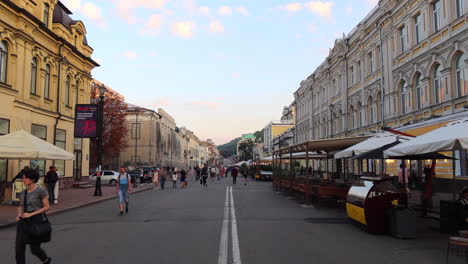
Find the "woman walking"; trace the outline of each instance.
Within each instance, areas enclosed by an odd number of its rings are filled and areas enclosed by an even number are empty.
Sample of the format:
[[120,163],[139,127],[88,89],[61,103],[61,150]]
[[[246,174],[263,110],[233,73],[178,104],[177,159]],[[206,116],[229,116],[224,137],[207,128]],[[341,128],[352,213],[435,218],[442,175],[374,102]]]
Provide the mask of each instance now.
[[173,172],[172,177],[173,185],[173,189],[176,189],[177,188],[178,172],[177,173],[178,169],[176,168]]
[[153,182],[154,190],[158,190],[157,189],[159,182],[159,170],[158,168],[154,170],[153,175]]
[[182,187],[182,188],[186,188],[187,186],[187,174],[185,170],[183,168],[180,173],[180,179]]
[[25,233],[29,225],[37,225],[43,223],[45,219],[45,212],[49,211],[50,204],[49,206],[48,194],[46,190],[36,184],[39,179],[39,173],[33,170],[23,171],[23,183],[27,186],[27,190],[22,191],[19,199],[21,199],[16,220],[18,221],[15,247],[16,263],[19,264],[26,264],[25,252],[27,243],[30,247],[31,253],[40,259],[44,263],[51,263],[51,259],[41,247],[41,237],[33,237],[29,234]]

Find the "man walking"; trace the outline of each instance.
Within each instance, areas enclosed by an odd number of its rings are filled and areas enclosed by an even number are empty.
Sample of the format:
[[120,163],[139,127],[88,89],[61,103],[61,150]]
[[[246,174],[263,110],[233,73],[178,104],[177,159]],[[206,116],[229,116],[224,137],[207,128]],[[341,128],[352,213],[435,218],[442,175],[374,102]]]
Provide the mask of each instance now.
[[202,184],[206,187],[207,187],[208,169],[205,164],[201,171],[202,180]]
[[121,166],[120,168],[120,172],[118,177],[117,184],[116,186],[119,198],[120,215],[123,215],[124,206],[125,204],[125,209],[126,213],[128,213],[129,207],[129,203],[130,183],[130,176],[126,171],[125,167]]
[[54,166],[50,166],[49,169],[49,170],[44,177],[44,182],[47,186],[49,201],[50,204],[53,205],[55,201],[55,196],[54,192],[55,190],[55,186],[58,180],[58,175],[56,171]]
[[233,184],[236,184],[238,174],[238,170],[237,167],[233,167],[231,170],[231,175],[233,178]]
[[165,186],[166,178],[166,170],[164,167],[160,170],[159,174],[161,186],[161,190],[164,190]]

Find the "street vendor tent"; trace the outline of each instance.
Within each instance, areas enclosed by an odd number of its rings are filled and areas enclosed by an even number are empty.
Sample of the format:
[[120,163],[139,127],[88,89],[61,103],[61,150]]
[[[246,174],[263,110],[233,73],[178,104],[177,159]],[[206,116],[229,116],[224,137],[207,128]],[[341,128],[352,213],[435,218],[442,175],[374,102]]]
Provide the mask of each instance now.
[[402,156],[426,154],[428,153],[468,149],[468,118],[452,122],[440,128],[427,133],[395,146],[386,150],[384,153],[386,157],[398,157]]
[[397,144],[401,141],[406,141],[410,139],[410,137],[400,135],[396,135],[392,133],[388,132],[384,132],[374,136],[337,153],[334,156],[335,159],[346,158],[350,158],[382,147],[389,146],[392,144]]
[[20,130],[0,137],[0,158],[5,159],[32,160],[74,160],[74,154],[66,151],[50,143],[38,138],[23,130]]

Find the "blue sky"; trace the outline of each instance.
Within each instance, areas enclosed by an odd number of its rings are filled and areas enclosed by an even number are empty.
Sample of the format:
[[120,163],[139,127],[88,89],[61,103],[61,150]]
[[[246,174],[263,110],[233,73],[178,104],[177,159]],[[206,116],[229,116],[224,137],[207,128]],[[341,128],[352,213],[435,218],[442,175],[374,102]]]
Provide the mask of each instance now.
[[163,108],[175,118],[178,126],[185,126],[196,133],[202,139],[212,138],[217,144],[222,144],[242,134],[262,129],[270,120],[279,119],[284,105],[289,105],[293,100],[293,94],[301,81],[309,76],[327,55],[335,39],[350,31],[376,4],[377,0],[286,1],[272,0],[217,0],[63,0],[74,13],[72,18],[83,20],[86,26],[88,42],[94,50],[93,58],[102,65],[93,71],[93,76],[124,95],[128,102],[153,109]]

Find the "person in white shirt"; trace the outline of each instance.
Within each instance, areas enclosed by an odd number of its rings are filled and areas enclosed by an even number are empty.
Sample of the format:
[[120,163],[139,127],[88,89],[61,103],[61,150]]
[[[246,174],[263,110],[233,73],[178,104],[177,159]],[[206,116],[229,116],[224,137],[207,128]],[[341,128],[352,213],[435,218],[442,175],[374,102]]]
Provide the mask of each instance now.
[[59,172],[56,166],[54,166],[55,170],[57,174],[58,180],[56,184],[55,183],[54,192],[54,197],[55,199],[54,204],[58,204],[59,190],[60,183],[60,179],[59,176],[60,178]]
[[175,169],[172,176],[173,186],[174,189],[178,188],[177,187],[178,174],[177,169]]

